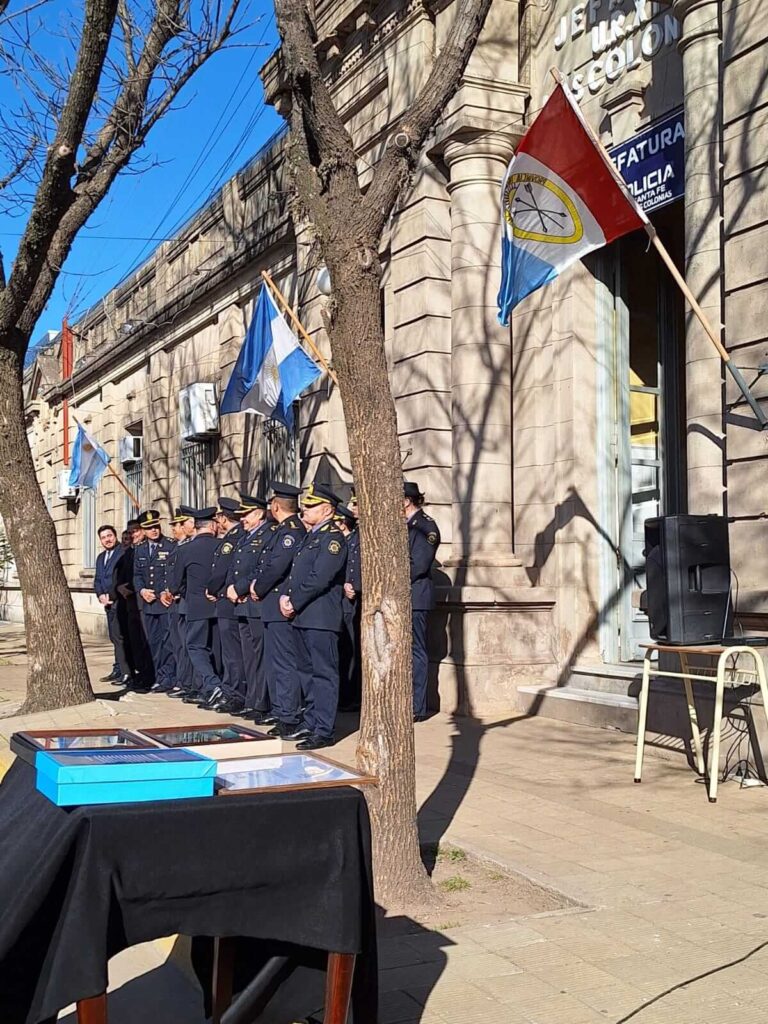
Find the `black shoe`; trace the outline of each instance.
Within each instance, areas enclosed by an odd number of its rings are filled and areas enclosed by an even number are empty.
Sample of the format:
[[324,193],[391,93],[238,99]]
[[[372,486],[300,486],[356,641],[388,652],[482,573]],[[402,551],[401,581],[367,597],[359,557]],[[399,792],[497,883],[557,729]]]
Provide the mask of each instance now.
[[303,740],[311,737],[311,730],[304,725],[299,724],[297,725],[284,725],[281,738],[288,740]]
[[120,673],[113,670],[107,675],[100,677],[99,682],[115,682],[121,679]]
[[[275,725],[279,721],[276,716],[269,712],[261,712],[260,715],[260,719],[259,724],[268,725]],[[257,719],[252,719],[255,721]]]
[[220,687],[216,686],[211,693],[201,699],[198,697],[198,706],[205,709],[211,709],[216,705],[226,700],[225,694],[223,692]]
[[167,692],[166,688],[158,683],[154,683],[150,688],[150,692],[155,693],[163,692]]
[[132,676],[126,675],[118,679],[112,681],[112,686],[122,686],[129,687],[132,683]]
[[174,699],[181,699],[188,695],[188,691],[181,688],[173,691],[169,691],[168,696]]
[[268,713],[254,709],[245,709],[242,716],[243,717],[251,721],[255,724],[274,724],[274,719],[272,723],[268,723],[264,720],[268,717]]
[[235,698],[228,698],[217,703],[214,708],[217,713],[224,714],[238,715],[243,711],[244,707],[243,702]]
[[414,715],[413,718],[414,723],[417,723],[426,721],[428,717],[427,715]]
[[311,735],[296,745],[298,751],[322,749],[323,748],[333,746],[336,741],[332,738],[325,738]]
[[201,696],[198,694],[187,693],[181,697],[181,701],[183,704],[200,705]]

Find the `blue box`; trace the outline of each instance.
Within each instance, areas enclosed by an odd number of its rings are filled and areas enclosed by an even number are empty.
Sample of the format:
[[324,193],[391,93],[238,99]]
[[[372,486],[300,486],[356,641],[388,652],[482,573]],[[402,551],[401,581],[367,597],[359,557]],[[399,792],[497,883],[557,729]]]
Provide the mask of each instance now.
[[213,796],[217,763],[212,759],[183,750],[130,749],[126,750],[61,751],[38,751],[35,760],[37,789],[58,806],[135,802]]

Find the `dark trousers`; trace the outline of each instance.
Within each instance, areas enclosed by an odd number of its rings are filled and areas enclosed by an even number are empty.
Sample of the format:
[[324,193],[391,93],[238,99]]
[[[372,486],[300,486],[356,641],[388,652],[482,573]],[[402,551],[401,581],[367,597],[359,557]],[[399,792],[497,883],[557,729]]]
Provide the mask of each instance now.
[[193,689],[193,672],[186,648],[186,620],[183,614],[175,612],[169,615],[169,635],[174,652],[175,670],[175,683],[188,689]]
[[223,677],[223,667],[222,650],[218,618],[212,618],[211,649],[213,662],[216,673],[219,677]]
[[126,652],[124,639],[116,604],[105,606],[109,636],[114,648],[115,665],[114,665],[121,678],[132,677],[132,670]]
[[429,661],[427,639],[427,631],[429,612],[425,610],[413,610],[412,615],[412,654],[413,676],[413,701],[414,715],[424,717],[427,713],[427,697]]
[[337,711],[339,690],[339,635],[330,631],[293,627],[295,631],[297,665],[306,706],[304,721],[313,736],[328,739],[332,738]]
[[117,604],[117,618],[132,679],[140,681],[143,685],[149,685],[153,680],[153,665],[142,622],[140,613],[135,596],[131,595],[127,597],[119,597]]
[[339,704],[342,709],[355,709],[360,706],[362,685],[360,638],[361,620],[361,606],[359,598],[353,602],[345,598],[343,612],[343,631],[340,637],[339,655],[340,665],[340,689]]
[[287,725],[297,725],[300,719],[301,687],[296,661],[296,630],[288,620],[264,622],[264,670],[272,712],[279,721]]
[[240,636],[239,623],[236,618],[219,617],[217,621],[220,640],[223,667],[222,678],[222,688],[229,697],[236,697],[244,700],[246,695],[245,672]]
[[175,684],[175,665],[169,630],[169,616],[167,612],[159,614],[150,614],[145,610],[143,614],[144,627],[151,654],[154,671],[155,682],[164,689],[169,689]]
[[212,656],[213,619],[186,619],[185,635],[187,652],[193,670],[194,688],[204,696],[209,696],[216,687],[221,687],[221,680],[215,671]]
[[269,700],[264,669],[263,646],[263,625],[260,618],[248,618],[242,617],[237,619],[244,665],[246,690],[245,695],[245,703],[247,708],[265,712],[269,710]]

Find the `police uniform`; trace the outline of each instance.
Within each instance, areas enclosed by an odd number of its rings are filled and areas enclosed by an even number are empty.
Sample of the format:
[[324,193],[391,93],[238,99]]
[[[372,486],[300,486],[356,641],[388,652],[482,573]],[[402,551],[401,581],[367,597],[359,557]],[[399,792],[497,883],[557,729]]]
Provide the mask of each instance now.
[[[331,518],[307,532],[294,557],[289,577],[282,592],[289,597],[295,613],[292,620],[296,638],[297,664],[306,706],[304,723],[309,735],[298,747],[302,749],[311,749],[332,744],[339,692],[339,636],[343,627],[342,604],[347,554],[346,539]],[[304,500],[305,505],[338,504],[338,497],[327,487],[313,483]]]
[[[278,736],[291,731],[300,723],[301,688],[296,661],[296,642],[294,627],[281,613],[279,605],[280,590],[290,573],[294,555],[303,541],[306,532],[299,516],[296,512],[280,522],[269,522],[258,560],[253,588],[259,599],[264,638],[264,671],[272,714],[278,720],[273,733]],[[273,498],[298,498],[301,489],[276,481],[272,486]]]
[[[169,633],[171,645],[173,649],[176,669],[174,695],[182,696],[193,688],[193,672],[186,648],[186,635],[185,602],[183,598],[174,596],[169,608]],[[170,582],[173,578],[178,553],[190,538],[185,538],[176,542],[168,561],[168,579],[170,592]],[[193,510],[187,506],[179,506],[174,511],[174,516],[169,520],[169,524],[180,524],[192,517]]]
[[[245,599],[234,606],[237,618],[245,676],[245,710],[263,716],[269,712],[269,701],[263,663],[263,629],[259,604],[250,599],[250,585],[256,574],[256,569],[261,549],[267,537],[267,530],[270,524],[266,520],[249,531],[245,530],[232,554],[226,582],[228,587],[233,586],[239,598]],[[243,515],[258,508],[266,509],[266,502],[262,499],[242,494],[239,514]]]
[[[185,631],[186,649],[193,669],[195,690],[210,707],[223,697],[220,678],[215,671],[212,656],[212,630],[216,615],[215,603],[208,600],[206,593],[214,551],[218,544],[218,539],[214,534],[202,533],[191,539],[180,548],[176,557],[170,591],[184,598],[186,627]],[[216,512],[215,507],[193,510],[196,522],[211,522]],[[193,696],[182,698],[186,702],[195,701]]]
[[[246,693],[245,672],[236,607],[226,596],[228,571],[235,551],[244,533],[243,526],[236,521],[219,541],[214,551],[208,590],[216,599],[215,608],[221,647],[222,671],[222,688],[232,706],[227,710],[236,711],[235,705],[244,706]],[[221,497],[219,501],[219,509],[231,520],[241,505],[237,500]]]
[[[159,599],[160,594],[167,589],[168,571],[168,562],[174,547],[174,542],[161,534],[157,541],[144,540],[136,549],[134,559],[134,587],[141,610],[143,624],[151,654],[154,671],[154,682],[157,689],[168,691],[174,686],[176,670],[170,638],[168,609]],[[148,510],[139,517],[139,524],[142,528],[159,527],[161,520],[156,510]],[[140,596],[143,589],[154,591],[155,597],[154,601],[146,601]]]
[[[412,617],[412,637],[414,718],[419,719],[426,717],[429,660],[427,632],[429,613],[434,606],[434,586],[431,573],[441,539],[439,529],[435,521],[420,508],[410,516],[407,522],[410,562]],[[415,503],[424,499],[415,483],[405,483],[404,495]]]

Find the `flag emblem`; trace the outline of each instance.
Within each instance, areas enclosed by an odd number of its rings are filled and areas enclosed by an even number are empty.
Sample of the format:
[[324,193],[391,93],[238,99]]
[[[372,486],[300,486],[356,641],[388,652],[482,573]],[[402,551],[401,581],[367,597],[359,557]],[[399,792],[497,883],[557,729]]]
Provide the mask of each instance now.
[[559,82],[528,130],[508,168],[501,188],[502,280],[498,297],[499,323],[507,326],[512,309],[525,297],[552,280],[577,260],[623,235],[647,224],[648,219],[622,184],[608,158],[596,145],[580,110],[570,95]]

